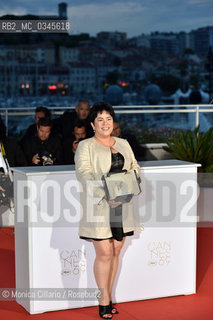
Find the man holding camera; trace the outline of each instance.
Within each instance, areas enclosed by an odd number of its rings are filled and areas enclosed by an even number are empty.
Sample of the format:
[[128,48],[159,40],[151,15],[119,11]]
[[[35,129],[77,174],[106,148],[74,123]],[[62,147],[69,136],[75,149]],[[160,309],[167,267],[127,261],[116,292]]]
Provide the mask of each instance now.
[[35,109],[35,123],[30,125],[26,131],[24,138],[27,138],[28,136],[32,136],[36,134],[37,132],[37,126],[39,119],[43,117],[47,117],[51,119],[51,113],[49,109],[45,107],[41,106],[40,106]]
[[22,147],[27,160],[28,166],[39,165],[39,166],[52,165],[58,165],[63,164],[63,152],[60,140],[58,138],[51,135],[51,131],[52,125],[51,121],[49,117],[44,117],[39,119],[37,126],[37,131],[36,135],[30,136],[22,141]]
[[63,144],[64,156],[64,163],[67,164],[74,164],[74,156],[78,146],[78,144],[81,140],[85,139],[87,134],[86,127],[85,123],[83,121],[79,120],[77,120],[74,124],[74,128],[72,134],[72,136],[68,139],[65,140]]

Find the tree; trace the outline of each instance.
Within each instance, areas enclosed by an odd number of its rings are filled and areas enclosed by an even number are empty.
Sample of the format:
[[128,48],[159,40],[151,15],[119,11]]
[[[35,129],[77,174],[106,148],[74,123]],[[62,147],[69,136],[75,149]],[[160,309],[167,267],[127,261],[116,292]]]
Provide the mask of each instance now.
[[184,55],[191,55],[196,53],[190,48],[185,48],[184,53]]
[[162,75],[162,76],[155,79],[155,84],[157,84],[166,95],[170,95],[176,91],[179,87],[180,79],[174,76],[175,75],[168,74],[164,74],[166,75]]
[[117,67],[119,67],[121,64],[121,59],[119,57],[115,57],[113,61],[113,65]]
[[106,79],[107,83],[111,84],[109,85],[115,84],[117,83],[119,74],[117,71],[112,71],[114,72],[108,72],[106,76]]

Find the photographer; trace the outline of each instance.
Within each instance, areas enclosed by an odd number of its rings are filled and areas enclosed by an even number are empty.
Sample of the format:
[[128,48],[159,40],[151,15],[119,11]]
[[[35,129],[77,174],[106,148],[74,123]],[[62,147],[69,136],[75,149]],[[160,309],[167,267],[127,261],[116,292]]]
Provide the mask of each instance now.
[[74,110],[69,111],[65,111],[64,114],[60,117],[53,120],[53,130],[55,135],[57,135],[64,141],[70,138],[73,133],[76,121],[83,121],[86,128],[87,136],[87,137],[91,137],[94,134],[91,126],[89,117],[90,109],[90,102],[87,100],[82,100],[84,99],[80,100],[79,100]]
[[10,167],[22,166],[26,166],[27,164],[26,160],[20,145],[16,140],[6,137],[6,132],[0,129],[0,205],[4,205],[12,207],[13,199],[13,180],[12,173]]
[[78,146],[79,141],[80,141],[86,138],[86,133],[87,135],[85,123],[83,121],[79,120],[78,120],[74,123],[74,127],[71,138],[65,140],[63,144],[64,156],[64,164],[74,164],[74,156]]
[[37,132],[37,125],[40,118],[46,117],[51,119],[51,113],[49,109],[45,107],[41,106],[35,109],[35,123],[30,125],[27,130],[25,134],[23,139],[28,137],[31,136],[35,135]]
[[51,134],[52,123],[49,117],[45,117],[39,119],[37,126],[37,133],[34,135],[24,139],[21,142],[24,153],[26,157],[28,166],[39,165],[39,166],[52,165],[59,165],[63,163],[63,152],[60,140],[56,137],[53,137]]
[[8,161],[6,157],[5,148],[4,150],[4,146],[1,141],[0,144],[0,206],[3,205],[11,207],[9,208],[13,207],[13,179],[12,174]]
[[140,145],[137,141],[136,137],[132,134],[126,131],[127,132],[122,132],[120,125],[118,120],[115,119],[113,125],[113,127],[112,136],[117,137],[123,138],[123,139],[127,140],[131,147],[137,161],[145,161],[146,159],[146,149]]

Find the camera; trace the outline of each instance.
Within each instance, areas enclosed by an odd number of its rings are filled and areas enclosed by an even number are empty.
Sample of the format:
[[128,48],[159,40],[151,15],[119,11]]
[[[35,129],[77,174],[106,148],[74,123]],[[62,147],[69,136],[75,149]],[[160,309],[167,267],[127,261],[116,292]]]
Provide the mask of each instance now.
[[54,161],[54,159],[52,155],[52,154],[47,151],[43,151],[38,153],[39,157],[43,163],[44,166],[47,166],[52,165],[52,161]]
[[10,179],[9,176],[4,174],[5,173],[0,172],[0,185],[4,190],[5,191],[0,190],[0,205],[10,206],[10,199],[14,198],[13,197],[13,184]]
[[87,138],[80,138],[77,142],[76,140],[76,144],[77,144],[81,141]]

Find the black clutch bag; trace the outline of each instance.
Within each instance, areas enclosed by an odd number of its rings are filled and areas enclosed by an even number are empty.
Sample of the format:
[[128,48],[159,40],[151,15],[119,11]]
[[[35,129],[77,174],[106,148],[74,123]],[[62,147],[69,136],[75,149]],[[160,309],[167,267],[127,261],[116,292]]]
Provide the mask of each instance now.
[[115,172],[109,173],[103,176],[102,178],[106,194],[107,200],[113,200],[117,202],[123,202],[121,203],[129,202],[132,198],[135,195],[139,195],[141,192],[141,186],[140,188],[141,179],[137,177],[136,170],[127,172],[126,170],[122,170],[121,172]]

